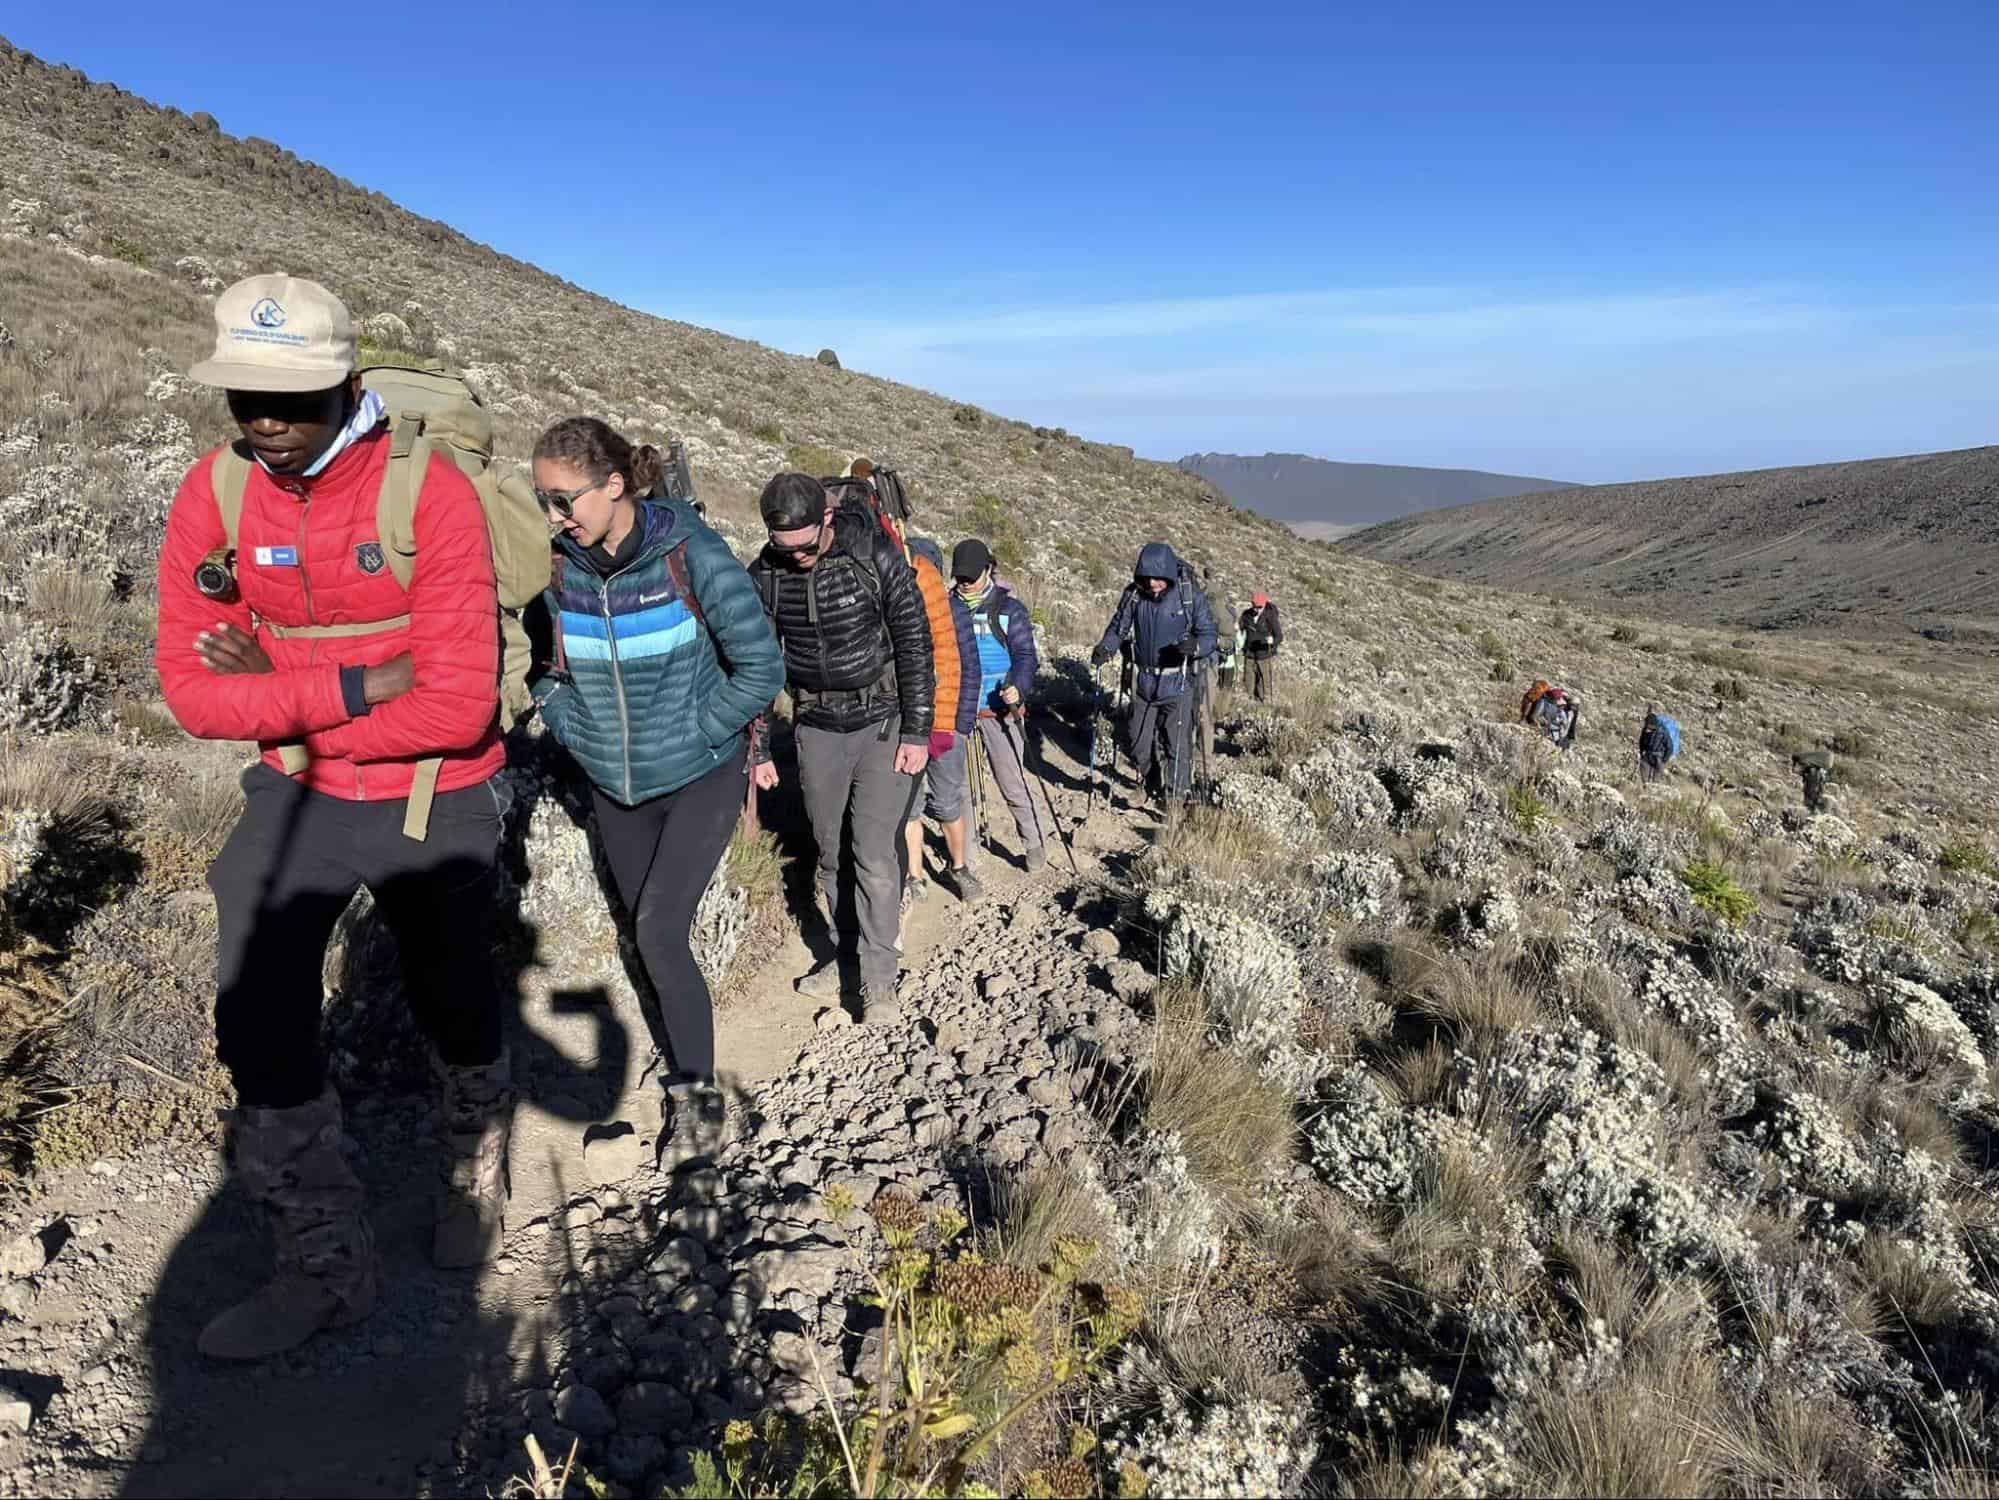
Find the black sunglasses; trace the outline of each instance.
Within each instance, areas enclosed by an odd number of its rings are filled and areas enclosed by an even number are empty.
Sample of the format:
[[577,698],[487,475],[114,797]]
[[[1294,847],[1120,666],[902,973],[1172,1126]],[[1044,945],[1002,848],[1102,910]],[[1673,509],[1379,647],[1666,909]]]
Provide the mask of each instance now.
[[565,519],[573,518],[575,501],[588,492],[601,486],[605,481],[600,479],[570,491],[552,491],[535,488],[533,493],[545,512],[552,509]]

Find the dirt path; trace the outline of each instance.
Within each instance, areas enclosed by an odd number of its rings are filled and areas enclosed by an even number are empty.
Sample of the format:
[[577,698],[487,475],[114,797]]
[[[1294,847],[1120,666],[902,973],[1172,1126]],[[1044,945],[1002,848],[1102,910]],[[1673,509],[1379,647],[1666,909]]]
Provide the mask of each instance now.
[[[989,853],[979,864],[989,895],[972,909],[936,887],[905,924],[904,991],[913,1015],[895,1029],[822,1026],[791,982],[815,960],[794,926],[718,1019],[720,1065],[751,1135],[714,1170],[663,1180],[650,1169],[654,1086],[640,1075],[650,1050],[629,984],[580,982],[558,953],[526,976],[515,1052],[522,1085],[506,1254],[480,1274],[437,1272],[426,1260],[429,1211],[438,1160],[421,1094],[357,1097],[349,1116],[383,1259],[382,1302],[370,1319],[256,1370],[215,1367],[193,1353],[204,1317],[252,1287],[269,1261],[261,1232],[209,1160],[176,1160],[165,1149],[46,1176],[5,1217],[9,1274],[0,1274],[0,1382],[27,1398],[25,1436],[0,1420],[0,1494],[381,1495],[474,1490],[505,1476],[525,1430],[581,1434],[614,1481],[652,1484],[716,1421],[775,1399],[785,1383],[784,1340],[812,1335],[836,1349],[841,1308],[824,1255],[831,1229],[811,1211],[827,1179],[942,1189],[948,1156],[990,1152],[1003,1162],[1074,1136],[1054,1049],[1062,1037],[1111,1029],[1123,1014],[1113,992],[1136,980],[1086,944],[1089,892],[1108,853],[1131,846],[1140,823],[1098,805],[1094,820],[1073,830],[1080,881],[1059,846],[1036,877]],[[1081,813],[1083,768],[1053,724],[1041,740],[1058,815],[1066,825]],[[1006,1057],[964,1039],[1011,1030],[1018,1043]]]

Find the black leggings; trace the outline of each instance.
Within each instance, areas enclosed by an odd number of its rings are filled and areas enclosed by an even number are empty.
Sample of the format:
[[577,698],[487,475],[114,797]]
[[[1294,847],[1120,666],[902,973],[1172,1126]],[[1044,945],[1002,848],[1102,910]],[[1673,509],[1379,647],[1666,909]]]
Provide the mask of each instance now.
[[673,792],[627,808],[592,787],[598,833],[621,898],[633,922],[639,953],[655,996],[640,999],[655,1044],[678,1077],[708,1079],[714,1074],[714,1030],[711,994],[690,947],[691,924],[700,899],[722,857],[745,804],[747,792],[746,755],[740,755]]
[[325,1085],[321,1041],[322,973],[328,939],[356,890],[365,883],[397,942],[408,1004],[445,1063],[475,1067],[495,1061],[501,1048],[501,1014],[491,967],[494,866],[508,793],[497,779],[436,796],[423,842],[404,836],[405,801],[355,802],[317,793],[260,763],[243,773],[244,811],[207,877],[218,906],[217,1052],[243,1105],[287,1109],[314,1100]]

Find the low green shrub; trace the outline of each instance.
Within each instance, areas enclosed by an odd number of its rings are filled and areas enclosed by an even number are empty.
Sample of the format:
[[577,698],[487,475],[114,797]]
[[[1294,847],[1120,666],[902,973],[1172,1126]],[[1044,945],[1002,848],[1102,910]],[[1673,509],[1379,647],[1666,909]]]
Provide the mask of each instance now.
[[1697,860],[1688,864],[1681,872],[1681,878],[1696,906],[1734,925],[1741,925],[1757,908],[1755,897],[1740,885],[1723,865],[1713,861]]

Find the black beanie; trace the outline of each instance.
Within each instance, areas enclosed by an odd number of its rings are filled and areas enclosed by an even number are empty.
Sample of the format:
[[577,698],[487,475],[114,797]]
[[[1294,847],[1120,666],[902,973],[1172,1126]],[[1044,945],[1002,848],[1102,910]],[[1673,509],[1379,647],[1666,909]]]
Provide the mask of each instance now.
[[775,531],[796,530],[818,525],[823,517],[828,501],[827,491],[821,481],[809,475],[797,472],[785,472],[774,476],[763,489],[759,502],[760,513],[767,529]]

